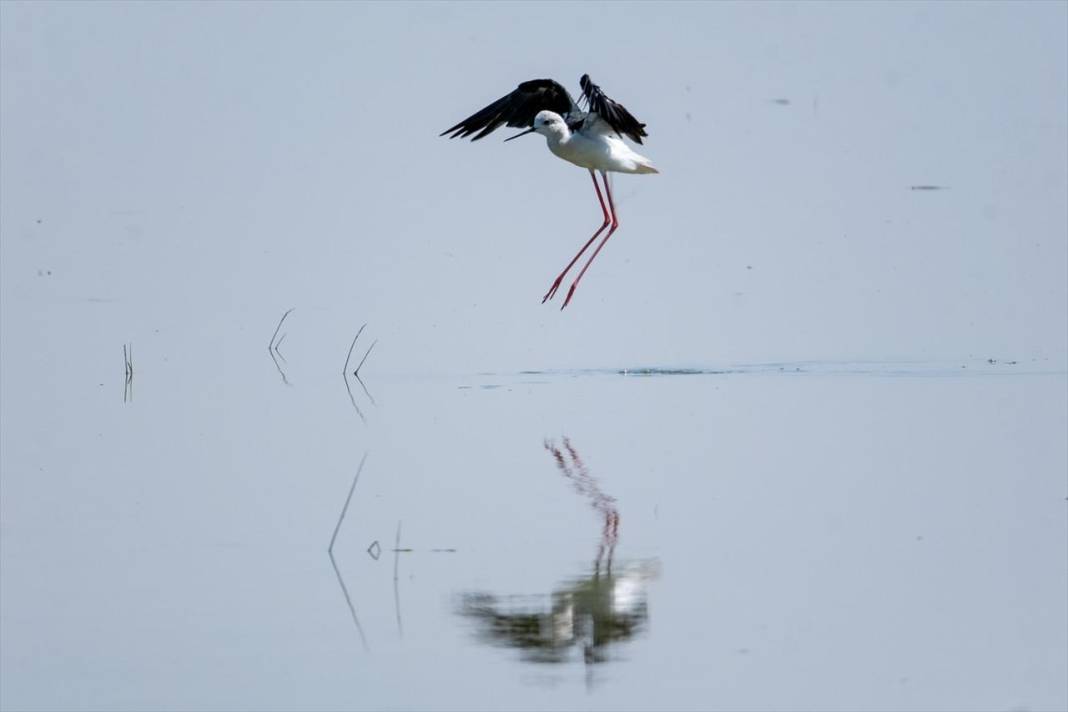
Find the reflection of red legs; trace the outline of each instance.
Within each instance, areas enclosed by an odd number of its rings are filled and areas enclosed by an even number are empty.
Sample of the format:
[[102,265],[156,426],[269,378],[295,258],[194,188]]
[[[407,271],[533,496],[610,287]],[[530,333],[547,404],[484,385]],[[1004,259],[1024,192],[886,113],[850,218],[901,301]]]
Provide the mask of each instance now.
[[569,289],[568,295],[561,309],[565,307],[569,304],[578,285],[581,279],[605,244],[618,227],[619,223],[617,217],[606,172],[602,172],[602,179],[605,185],[605,190],[608,200],[611,216],[611,227],[605,236],[595,250]]
[[570,439],[564,436],[563,441],[564,445],[572,459],[582,475],[584,477],[592,480],[580,456],[571,444]]
[[[605,571],[610,576],[615,546],[618,539],[618,532],[620,517],[613,498],[600,490],[597,482],[587,469],[577,451],[566,436],[563,440],[567,454],[552,441],[546,440],[543,445],[552,455],[563,476],[572,482],[577,492],[587,498],[594,509],[604,517],[601,539],[594,564],[595,575],[600,575],[602,562],[606,562]],[[571,463],[567,462],[570,455]]]
[[[605,519],[604,525],[602,531],[602,539],[598,551],[597,559],[595,563],[595,572],[600,574],[600,564],[602,560],[606,560],[606,574],[610,576],[615,546],[618,538],[619,516],[618,511],[612,506],[609,510],[604,511]],[[607,559],[604,555],[607,549]]]
[[[594,184],[598,199],[604,215],[604,219],[603,223],[600,227],[557,277],[549,290],[543,298],[543,303],[553,297],[558,289],[564,277],[582,255],[600,234],[609,224],[612,218],[602,196],[594,171],[590,170],[590,174]],[[605,186],[607,192],[608,186],[606,180]]]

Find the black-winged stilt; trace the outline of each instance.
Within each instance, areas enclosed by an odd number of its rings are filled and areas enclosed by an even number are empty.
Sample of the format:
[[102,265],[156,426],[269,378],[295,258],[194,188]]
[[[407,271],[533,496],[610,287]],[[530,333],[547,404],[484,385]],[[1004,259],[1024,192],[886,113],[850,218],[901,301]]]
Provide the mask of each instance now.
[[[552,79],[536,79],[520,83],[516,89],[440,134],[451,138],[473,136],[473,141],[484,137],[503,125],[529,128],[505,141],[534,132],[546,137],[549,150],[556,156],[589,170],[603,214],[603,224],[561,272],[543,298],[543,303],[553,297],[569,270],[604,230],[610,227],[571,286],[561,310],[569,304],[580,281],[592,262],[619,225],[607,173],[658,173],[649,160],[632,150],[621,138],[626,136],[640,145],[647,134],[644,126],[627,109],[607,96],[584,74],[579,81],[587,110],[581,108],[562,85]],[[594,171],[600,172],[608,200],[607,207]]]

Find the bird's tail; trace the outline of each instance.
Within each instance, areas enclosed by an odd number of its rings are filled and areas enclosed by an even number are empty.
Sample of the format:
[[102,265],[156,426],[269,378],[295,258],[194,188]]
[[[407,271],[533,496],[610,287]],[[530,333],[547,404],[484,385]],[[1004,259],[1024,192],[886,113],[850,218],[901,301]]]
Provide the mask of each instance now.
[[659,172],[655,167],[648,163],[639,163],[636,167],[635,173],[642,174],[658,174]]

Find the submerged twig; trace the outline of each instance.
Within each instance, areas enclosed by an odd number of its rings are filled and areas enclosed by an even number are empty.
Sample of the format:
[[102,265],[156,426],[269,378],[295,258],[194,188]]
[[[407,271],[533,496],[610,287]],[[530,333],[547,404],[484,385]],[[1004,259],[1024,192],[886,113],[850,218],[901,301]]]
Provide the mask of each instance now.
[[133,398],[133,379],[134,371],[132,357],[132,342],[129,344],[124,344],[123,347],[125,378],[124,379],[124,403],[131,402]]
[[346,374],[343,372],[343,377],[348,395],[351,403],[361,420],[365,425],[367,422],[363,413],[356,403]]
[[280,375],[285,385],[290,386],[292,385],[288,380],[286,375],[279,362],[278,358],[273,351],[269,352]]
[[356,486],[369,453],[364,453],[354,477],[328,546],[328,555],[355,625],[360,636],[365,651],[369,649],[366,638],[350,596],[333,554],[333,550],[339,531],[348,509]]
[[347,375],[347,372],[351,357],[352,352],[359,337],[367,325],[365,322],[360,328],[351,343],[342,371],[343,376]]
[[369,647],[364,632],[360,623],[349,593],[332,552],[328,550],[328,555],[333,569],[344,596],[352,618],[359,634],[364,650],[369,652]]
[[331,538],[328,548],[328,552],[332,552],[335,542],[351,501],[352,496],[368,455],[366,452],[362,458],[359,465],[351,485]]
[[375,400],[368,390],[362,379],[360,377],[359,372],[371,351],[377,343],[376,339],[368,349],[360,363],[353,372],[353,375],[360,384],[365,394],[371,401],[372,405],[376,405]]
[[296,308],[294,307],[287,310],[282,316],[269,342],[268,351],[283,381],[287,386],[291,385],[286,375],[279,362],[280,357],[283,363],[287,361],[284,356],[278,349],[288,332],[279,339],[278,335],[287,316]]
[[[342,370],[342,375],[350,401],[353,407],[362,421],[366,424],[366,419],[363,413],[356,403],[351,387],[349,379],[349,366],[354,348],[357,340],[368,324],[364,323],[357,332],[353,339],[347,354]],[[358,372],[364,361],[366,360],[367,354],[363,358],[353,374],[359,382],[365,393],[375,406],[375,401],[371,396],[363,382],[359,377]],[[377,341],[372,344],[372,348]]]
[[394,572],[393,577],[395,605],[399,637],[403,637],[403,631],[399,600],[399,590],[398,575],[401,528],[401,521],[398,522],[395,541]]
[[269,342],[269,350],[275,350],[280,340],[276,341],[279,332],[287,316],[296,308],[294,307],[287,310],[282,316]]
[[354,376],[359,377],[359,372],[371,351],[377,343],[376,339],[369,348],[354,371],[353,374]]

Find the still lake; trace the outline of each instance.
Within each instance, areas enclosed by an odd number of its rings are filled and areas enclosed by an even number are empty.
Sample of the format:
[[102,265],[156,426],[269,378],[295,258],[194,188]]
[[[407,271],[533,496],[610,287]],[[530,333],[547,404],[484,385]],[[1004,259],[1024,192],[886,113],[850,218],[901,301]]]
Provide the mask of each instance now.
[[[389,374],[373,349],[357,380],[341,376],[350,334],[339,334],[331,351],[290,336],[270,355],[265,334],[236,332],[192,349],[184,335],[160,330],[132,345],[133,376],[127,389],[118,343],[109,352],[83,321],[72,319],[71,353],[4,347],[1,541],[2,706],[5,710],[112,709],[1059,709],[1065,704],[1066,628],[1066,374],[1037,362],[724,364],[691,369],[635,368],[459,374]],[[353,365],[374,341],[370,328],[353,349]]]

